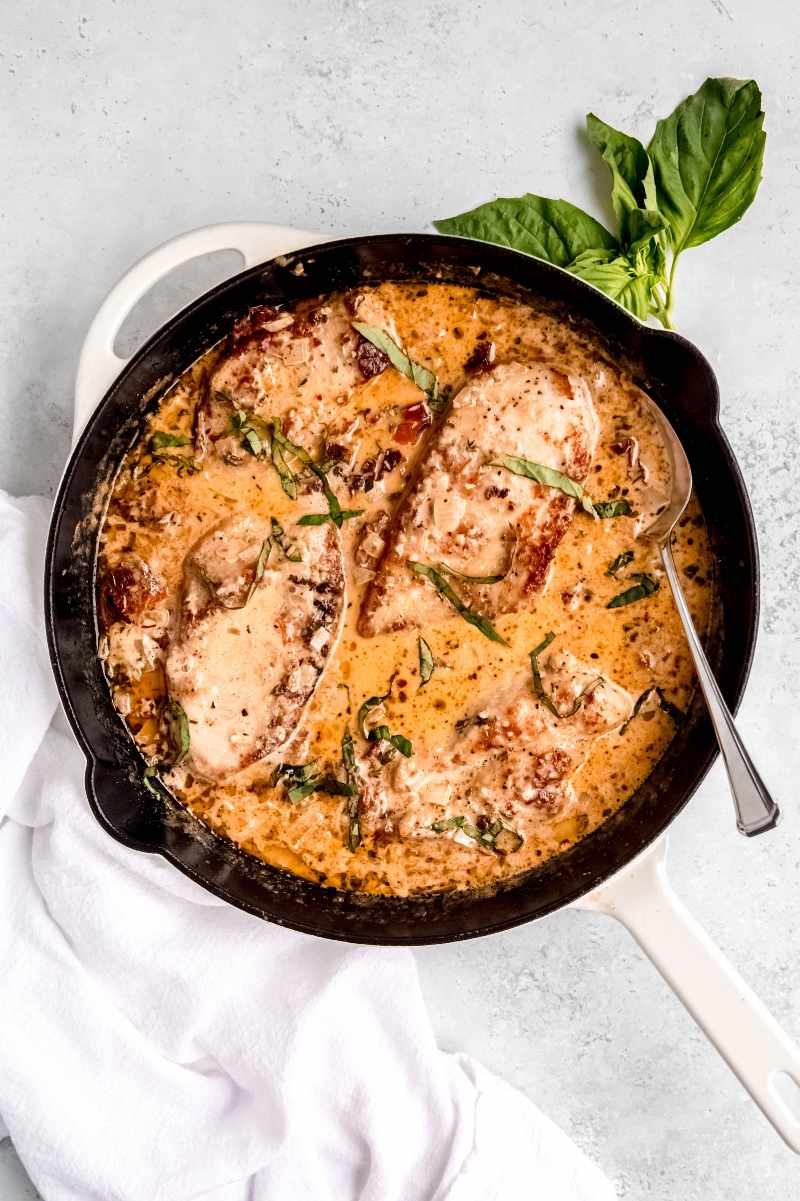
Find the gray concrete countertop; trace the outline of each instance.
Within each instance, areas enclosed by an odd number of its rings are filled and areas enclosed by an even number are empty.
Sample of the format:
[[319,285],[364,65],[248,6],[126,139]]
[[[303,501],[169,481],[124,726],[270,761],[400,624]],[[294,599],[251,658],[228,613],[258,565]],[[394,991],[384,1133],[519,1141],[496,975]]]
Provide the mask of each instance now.
[[[678,890],[781,1021],[800,1038],[800,915],[797,790],[800,773],[800,518],[798,512],[800,417],[796,288],[800,219],[797,132],[800,18],[788,0],[673,0],[668,6],[630,0],[383,3],[379,0],[307,0],[304,5],[139,0],[135,5],[45,0],[34,6],[6,5],[0,15],[0,150],[7,169],[0,209],[5,284],[1,296],[0,484],[14,492],[52,492],[68,448],[74,372],[81,339],[101,298],[133,259],[178,232],[213,221],[263,220],[339,234],[416,229],[496,195],[532,191],[565,196],[607,218],[604,166],[587,151],[579,128],[588,109],[642,137],[709,73],[756,77],[764,90],[768,133],[766,175],[757,203],[740,226],[681,261],[676,326],[705,351],[720,378],[724,424],[747,478],[759,528],[764,574],[763,630],[741,724],[785,810],[779,831],[750,843],[736,835],[723,774],[715,770],[672,833],[671,869]],[[785,1201],[798,1194],[799,1162],[786,1150],[623,929],[605,918],[570,911],[491,939],[418,952],[422,979],[440,1042],[472,1052],[523,1089],[605,1167],[622,1197],[637,1201]],[[129,339],[237,264],[226,259],[174,281],[128,331]],[[36,1196],[7,1142],[0,1146],[0,1195],[7,1201]]]

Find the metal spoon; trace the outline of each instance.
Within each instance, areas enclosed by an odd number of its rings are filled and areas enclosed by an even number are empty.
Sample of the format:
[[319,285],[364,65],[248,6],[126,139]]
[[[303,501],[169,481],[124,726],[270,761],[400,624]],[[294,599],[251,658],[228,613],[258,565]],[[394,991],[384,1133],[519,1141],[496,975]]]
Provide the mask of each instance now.
[[739,831],[749,837],[773,828],[777,823],[781,813],[759,775],[742,742],[729,709],[721,694],[694,626],[681,586],[671,551],[671,534],[689,502],[692,488],[692,477],[689,462],[676,432],[659,408],[647,397],[650,409],[661,431],[671,462],[672,491],[669,503],[640,535],[652,539],[656,542],[684,631],[727,772],[733,797]]

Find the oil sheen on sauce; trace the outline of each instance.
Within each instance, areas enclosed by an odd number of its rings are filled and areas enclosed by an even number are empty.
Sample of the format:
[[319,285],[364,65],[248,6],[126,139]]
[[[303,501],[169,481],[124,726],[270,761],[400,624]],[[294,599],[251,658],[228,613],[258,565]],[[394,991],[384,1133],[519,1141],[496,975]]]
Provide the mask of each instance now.
[[[351,463],[368,464],[389,448],[401,452],[386,460],[390,469],[366,491],[332,469],[328,479],[345,507],[363,509],[362,517],[345,522],[341,534],[347,584],[343,632],[294,736],[279,754],[214,783],[191,772],[191,760],[160,775],[167,787],[205,824],[255,857],[328,886],[402,895],[422,891],[487,886],[535,867],[585,836],[622,805],[649,775],[675,733],[674,715],[651,696],[633,721],[596,739],[572,781],[576,801],[564,812],[538,815],[520,848],[504,855],[449,832],[420,837],[366,835],[355,851],[348,849],[343,797],[316,792],[292,804],[281,784],[271,784],[276,762],[317,763],[327,772],[339,768],[342,731],[348,725],[357,741],[356,711],[365,698],[391,692],[382,721],[410,739],[417,754],[447,742],[455,725],[513,671],[530,674],[528,654],[551,631],[557,646],[627,690],[633,700],[655,686],[676,710],[687,711],[694,687],[692,664],[655,547],[639,538],[640,516],[593,520],[577,509],[559,546],[546,585],[521,609],[494,622],[509,646],[491,642],[450,609],[432,625],[363,637],[356,626],[369,575],[355,555],[366,526],[379,511],[391,512],[426,446],[427,430],[418,428],[421,391],[391,366],[372,378],[349,381],[337,401],[336,420],[320,430],[311,417],[329,397],[307,395],[302,361],[290,366],[281,386],[295,388],[296,404],[287,422],[293,437],[318,459],[343,436]],[[267,455],[208,456],[195,463],[191,444],[196,405],[224,352],[216,346],[167,393],[120,468],[102,530],[100,575],[132,554],[144,561],[164,586],[155,614],[139,622],[120,622],[106,610],[100,649],[115,702],[147,761],[158,761],[163,752],[165,691],[164,658],[179,601],[184,560],[195,542],[217,522],[239,512],[276,520],[289,532],[299,513],[321,509],[319,492],[296,503],[287,496]],[[387,283],[365,291],[368,313],[380,313],[410,357],[435,372],[442,389],[455,392],[469,380],[468,365],[491,342],[496,363],[543,364],[587,382],[600,425],[598,446],[585,487],[594,499],[628,498],[636,515],[656,510],[669,493],[668,467],[658,431],[629,375],[588,331],[552,311],[460,285]],[[701,511],[694,498],[674,538],[674,555],[696,626],[707,629],[713,600],[713,564]],[[653,594],[621,608],[607,609],[608,601],[628,586],[633,572],[645,572],[662,586]],[[437,666],[429,683],[420,688],[418,633],[430,644]],[[323,301],[332,321],[350,327],[352,298],[332,296]],[[170,433],[187,441],[152,455],[152,432]],[[613,576],[610,563],[632,550],[634,558]]]

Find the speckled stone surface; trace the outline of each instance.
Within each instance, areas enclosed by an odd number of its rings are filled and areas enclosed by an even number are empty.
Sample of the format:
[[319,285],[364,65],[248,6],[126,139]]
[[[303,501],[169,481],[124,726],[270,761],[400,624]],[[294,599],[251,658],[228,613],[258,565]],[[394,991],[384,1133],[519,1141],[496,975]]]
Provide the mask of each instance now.
[[[74,372],[81,339],[102,296],[132,261],[174,233],[213,221],[265,220],[338,234],[417,229],[496,194],[559,193],[607,217],[605,168],[588,154],[579,129],[588,109],[646,139],[655,120],[710,74],[753,75],[764,88],[768,135],[766,175],[756,206],[739,227],[682,260],[677,327],[704,349],[719,375],[725,427],[745,472],[757,517],[763,560],[763,622],[755,668],[742,711],[742,726],[786,811],[780,830],[750,844],[736,835],[723,774],[717,769],[673,830],[670,869],[681,894],[787,1028],[800,1038],[800,823],[795,809],[800,766],[800,519],[798,511],[800,416],[796,287],[800,218],[797,136],[800,18],[788,0],[674,0],[666,5],[619,0],[386,3],[309,0],[298,6],[250,0],[236,4],[40,0],[37,5],[4,5],[0,17],[0,151],[6,170],[0,209],[4,286],[0,295],[2,378],[0,484],[14,491],[53,491],[68,446]],[[629,1201],[787,1201],[800,1190],[800,1164],[778,1139],[622,928],[602,917],[565,911],[533,926],[487,940],[419,952],[423,984],[442,1045],[470,1050],[525,1090],[599,1160]],[[236,263],[228,258],[173,282],[127,331],[129,341]],[[0,1197],[5,1201],[35,1197],[7,1141],[0,1146]]]

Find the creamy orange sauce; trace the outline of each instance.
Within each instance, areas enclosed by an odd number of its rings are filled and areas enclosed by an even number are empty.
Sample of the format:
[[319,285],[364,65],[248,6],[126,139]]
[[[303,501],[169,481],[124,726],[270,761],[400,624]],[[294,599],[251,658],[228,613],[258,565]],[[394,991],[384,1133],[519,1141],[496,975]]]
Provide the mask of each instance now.
[[[160,774],[165,784],[207,825],[260,859],[330,886],[393,893],[482,886],[535,867],[583,837],[625,802],[648,776],[674,735],[675,724],[664,709],[649,701],[629,725],[597,739],[572,782],[578,799],[568,812],[543,817],[518,850],[502,855],[442,835],[412,839],[366,837],[355,853],[348,848],[342,797],[316,793],[290,804],[282,787],[270,785],[275,762],[318,762],[325,771],[337,770],[344,726],[355,732],[356,710],[366,697],[385,693],[394,675],[385,723],[410,739],[416,752],[445,743],[454,725],[513,670],[529,672],[528,653],[551,630],[558,646],[629,691],[633,699],[656,685],[676,708],[687,711],[695,683],[690,658],[655,547],[637,536],[642,520],[636,516],[594,521],[578,510],[558,550],[547,584],[523,609],[493,622],[510,646],[493,643],[451,611],[421,632],[438,665],[429,683],[420,688],[417,629],[364,638],[355,627],[368,579],[354,556],[364,525],[379,511],[391,511],[427,442],[394,441],[408,409],[424,399],[412,382],[391,368],[346,390],[329,443],[356,417],[358,462],[394,446],[406,457],[368,492],[353,491],[332,471],[329,478],[344,507],[364,509],[363,517],[346,522],[341,533],[347,581],[347,604],[342,635],[291,743],[268,762],[258,762],[221,783],[193,776],[190,762]],[[216,347],[166,395],[121,467],[103,527],[100,558],[107,567],[134,553],[163,581],[166,596],[150,629],[110,623],[100,645],[117,706],[148,761],[163,759],[165,686],[163,659],[180,593],[183,564],[190,547],[220,519],[242,511],[278,519],[288,531],[299,513],[325,508],[318,492],[298,503],[287,496],[271,463],[248,454],[238,464],[211,457],[194,466],[191,446],[167,449],[171,458],[153,457],[149,442],[155,430],[191,436],[197,400],[221,353]],[[371,301],[392,318],[396,335],[411,356],[434,372],[443,388],[457,390],[467,381],[466,365],[482,338],[494,342],[497,362],[542,363],[586,380],[600,424],[599,446],[585,487],[593,499],[629,498],[636,515],[656,509],[669,493],[668,467],[657,429],[631,379],[589,333],[547,311],[459,286],[385,284],[369,291]],[[707,628],[713,600],[713,566],[702,514],[694,499],[675,538],[674,555],[697,628]],[[630,585],[632,572],[645,572],[662,585],[655,594],[622,608],[607,609],[607,602]],[[612,579],[608,564],[628,550],[635,557]],[[647,479],[632,462],[628,440],[634,439]],[[294,377],[299,408],[304,404],[301,364]],[[318,459],[324,450],[319,440],[302,443]],[[328,302],[338,313],[343,303],[334,296]]]

